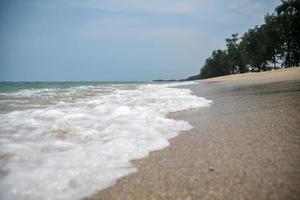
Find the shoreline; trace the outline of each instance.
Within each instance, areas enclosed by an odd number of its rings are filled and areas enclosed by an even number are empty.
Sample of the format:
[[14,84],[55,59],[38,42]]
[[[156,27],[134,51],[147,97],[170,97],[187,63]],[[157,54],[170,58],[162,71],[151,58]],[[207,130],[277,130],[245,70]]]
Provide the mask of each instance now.
[[241,74],[202,80],[198,84],[181,86],[192,90],[194,94],[214,101],[210,107],[171,113],[170,118],[186,120],[193,126],[192,130],[186,131],[170,141],[170,146],[164,149],[152,152],[145,158],[131,162],[139,170],[133,174],[119,179],[116,184],[95,194],[87,199],[298,199],[300,195],[300,168],[300,136],[299,132],[300,126],[300,68],[293,68],[268,72]]

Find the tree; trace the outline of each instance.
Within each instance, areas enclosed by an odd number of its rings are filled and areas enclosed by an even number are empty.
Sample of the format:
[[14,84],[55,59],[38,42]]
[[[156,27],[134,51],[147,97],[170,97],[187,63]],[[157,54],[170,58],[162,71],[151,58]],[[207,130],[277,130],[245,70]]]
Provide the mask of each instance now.
[[248,71],[248,69],[244,63],[242,57],[239,42],[240,42],[240,38],[238,38],[238,33],[234,34],[232,34],[231,38],[227,38],[226,40],[227,54],[228,59],[228,63],[231,67],[231,72],[232,74],[237,73],[244,73]]
[[200,77],[203,78],[209,78],[218,76],[227,75],[231,74],[231,69],[228,64],[227,61],[227,56],[226,51],[221,50],[217,50],[212,52],[212,56],[207,59],[206,59],[204,67],[201,70]]
[[244,63],[248,64],[251,68],[252,71],[258,71],[265,70],[266,68],[267,63],[266,54],[266,46],[264,42],[265,40],[264,36],[263,29],[257,26],[253,29],[250,29],[243,35],[241,43],[240,43],[243,56]]
[[276,64],[278,63],[278,59],[282,53],[282,41],[280,33],[280,27],[278,24],[277,16],[273,14],[271,15],[267,14],[265,17],[265,25],[262,26],[263,32],[264,32],[264,36],[266,52],[266,59],[271,62],[273,63],[273,68],[276,69]]
[[283,50],[281,56],[284,60],[285,67],[298,66],[300,63],[300,8],[300,1],[298,0],[283,0],[281,5],[277,6],[275,10],[277,14],[277,20],[279,29],[280,28],[281,32],[280,32],[282,44],[282,48]]
[[271,69],[270,62],[276,69],[276,64],[280,61],[284,67],[299,66],[300,64],[300,0],[282,0],[281,4],[275,8],[275,13],[265,15],[265,23],[252,29],[250,29],[239,38],[237,33],[231,35],[231,37],[226,39],[226,50],[221,50],[213,51],[211,56],[206,61],[198,77],[202,78],[206,78],[237,73],[243,73],[251,69],[251,71],[263,71]]

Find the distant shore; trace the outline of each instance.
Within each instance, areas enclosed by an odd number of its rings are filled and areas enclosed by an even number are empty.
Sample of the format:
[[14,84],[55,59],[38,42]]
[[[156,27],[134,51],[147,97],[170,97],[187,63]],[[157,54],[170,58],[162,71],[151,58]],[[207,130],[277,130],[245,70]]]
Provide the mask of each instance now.
[[214,101],[210,107],[169,114],[173,118],[188,121],[194,128],[171,140],[170,146],[162,150],[151,153],[148,157],[133,162],[138,169],[137,173],[122,178],[113,186],[99,192],[88,199],[140,199],[238,199],[299,199],[300,195],[300,111],[300,68],[288,68],[269,72],[241,74],[214,78],[198,81],[198,84],[181,86],[192,90],[194,94]]

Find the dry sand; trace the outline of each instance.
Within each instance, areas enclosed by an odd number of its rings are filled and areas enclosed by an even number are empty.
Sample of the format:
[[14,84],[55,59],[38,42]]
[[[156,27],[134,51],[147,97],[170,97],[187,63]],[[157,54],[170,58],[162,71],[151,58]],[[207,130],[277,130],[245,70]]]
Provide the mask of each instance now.
[[210,107],[170,114],[172,118],[188,120],[195,128],[171,140],[170,146],[162,150],[153,152],[146,158],[134,161],[134,165],[138,167],[138,172],[126,177],[122,178],[113,186],[95,194],[89,199],[120,199],[124,200],[163,199],[180,199],[184,200],[199,199],[276,199],[281,200],[300,199],[300,68],[295,69],[279,70],[271,72],[237,75],[208,79],[197,84],[186,86],[192,89],[195,94],[214,101]]
[[202,81],[202,82],[206,82],[210,83],[215,82],[225,82],[231,84],[241,84],[245,85],[250,84],[262,84],[276,82],[288,81],[292,81],[299,80],[300,78],[300,68],[298,67],[296,68],[291,68],[281,69],[264,72],[249,73],[230,75],[207,79]]

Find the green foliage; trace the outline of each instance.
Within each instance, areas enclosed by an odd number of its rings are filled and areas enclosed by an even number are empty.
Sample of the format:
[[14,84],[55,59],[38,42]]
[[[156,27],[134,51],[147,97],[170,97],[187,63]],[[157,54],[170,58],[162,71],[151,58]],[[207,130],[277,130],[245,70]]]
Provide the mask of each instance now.
[[282,43],[282,48],[281,57],[283,58],[285,66],[288,67],[299,65],[300,61],[300,1],[298,0],[286,0],[281,2],[283,3],[280,5],[275,9],[277,14],[277,23],[279,27],[280,34]]
[[284,67],[299,66],[300,64],[300,0],[282,0],[281,5],[275,8],[275,13],[265,15],[265,24],[248,30],[242,37],[238,37],[237,33],[226,39],[226,49],[213,51],[211,57],[207,58],[204,65],[201,70],[199,78],[207,78],[238,73],[244,73],[250,71],[264,71],[278,68],[278,62]]
[[265,69],[266,67],[267,61],[266,57],[267,45],[264,30],[260,27],[256,27],[253,29],[249,29],[243,36],[240,45],[241,52],[243,56],[243,60],[244,64],[248,64],[250,67],[252,71],[260,71]]
[[248,70],[246,66],[244,65],[243,61],[243,57],[241,49],[241,48],[240,44],[239,46],[240,38],[238,38],[238,33],[234,34],[232,34],[232,38],[228,38],[226,39],[227,55],[227,64],[231,66],[231,73],[233,74],[238,72],[243,73],[247,72]]
[[201,73],[200,74],[201,78],[208,78],[225,75],[231,74],[231,70],[228,64],[227,55],[225,51],[219,50],[217,50],[212,52],[212,56],[207,59],[206,60],[204,67],[201,69]]

